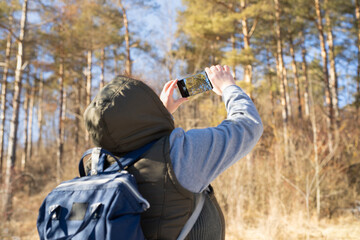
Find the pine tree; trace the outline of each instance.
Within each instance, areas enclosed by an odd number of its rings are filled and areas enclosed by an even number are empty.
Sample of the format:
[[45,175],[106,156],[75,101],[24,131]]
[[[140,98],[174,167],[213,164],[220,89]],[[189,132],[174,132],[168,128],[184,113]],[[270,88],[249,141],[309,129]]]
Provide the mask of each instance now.
[[357,37],[357,47],[358,51],[357,58],[357,75],[356,80],[357,90],[355,95],[356,115],[358,120],[359,115],[360,99],[360,4],[359,0],[355,0],[355,21]]
[[286,94],[287,93],[286,89],[286,85],[287,85],[285,81],[286,76],[284,76],[284,68],[285,68],[284,64],[283,55],[282,36],[280,22],[280,9],[279,0],[274,0],[275,8],[275,17],[276,27],[275,27],[277,47],[277,74],[280,81],[280,86],[281,100],[282,110],[283,128],[283,132],[285,148],[285,155],[287,159],[287,157],[289,153],[288,146],[288,118],[289,110],[287,106],[288,98]]
[[17,61],[15,75],[15,84],[13,100],[13,111],[10,128],[8,148],[7,162],[5,180],[5,184],[3,198],[3,206],[2,211],[7,218],[10,218],[10,213],[12,209],[12,181],[14,173],[14,167],[16,159],[17,135],[18,123],[20,104],[20,98],[22,83],[22,71],[27,66],[26,62],[24,65],[24,57],[23,53],[24,47],[24,43],[26,28],[27,17],[28,1],[24,0],[22,10],[21,20],[20,27],[20,33],[18,39],[18,44]]
[[[0,115],[1,113],[0,122],[0,175],[0,182],[2,182],[3,165],[4,155],[4,142],[6,113],[7,109],[6,102],[6,98],[8,90],[8,79],[7,81],[8,76],[10,61],[11,54],[12,40],[12,35],[10,31],[7,35],[5,55],[5,59],[3,72],[1,86],[1,102]],[[12,14],[11,12],[8,18],[9,18],[9,27],[13,26],[12,25],[13,19]]]
[[318,30],[318,34],[320,42],[322,60],[323,68],[323,75],[325,86],[325,99],[328,110],[327,118],[328,132],[328,142],[330,151],[334,150],[333,149],[333,138],[334,116],[334,112],[333,101],[330,84],[329,80],[328,65],[328,54],[325,43],[325,36],[323,24],[323,16],[322,11],[319,0],[315,0],[316,19],[316,25]]

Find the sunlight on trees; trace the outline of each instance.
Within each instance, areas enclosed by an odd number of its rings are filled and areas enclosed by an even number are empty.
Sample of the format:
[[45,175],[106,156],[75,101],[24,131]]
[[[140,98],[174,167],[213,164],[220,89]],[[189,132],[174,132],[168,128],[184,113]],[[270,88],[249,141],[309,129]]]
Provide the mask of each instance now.
[[[1,200],[0,239],[37,237],[34,227],[38,209],[43,198],[56,183],[74,177],[78,161],[83,151],[92,145],[83,125],[83,112],[98,90],[117,75],[123,74],[144,80],[157,91],[168,80],[192,75],[214,64],[229,64],[239,86],[254,100],[262,118],[265,131],[260,141],[252,152],[229,169],[214,182],[215,191],[226,218],[228,239],[351,239],[360,234],[360,162],[359,131],[360,80],[360,1],[310,0],[183,0],[177,9],[169,2],[157,0],[61,1],[4,0],[0,2],[0,72],[1,76],[0,119],[0,183]],[[177,127],[187,129],[215,126],[226,118],[226,111],[221,98],[210,91],[193,97],[178,109],[174,116]],[[161,27],[149,28],[156,20]]]

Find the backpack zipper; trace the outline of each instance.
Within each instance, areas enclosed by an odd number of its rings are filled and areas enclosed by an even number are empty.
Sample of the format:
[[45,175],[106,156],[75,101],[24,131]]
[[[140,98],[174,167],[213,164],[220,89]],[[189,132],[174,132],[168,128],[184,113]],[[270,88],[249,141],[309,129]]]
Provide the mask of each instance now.
[[[142,207],[144,210],[148,209],[150,206],[149,202],[144,198],[141,195],[137,189],[126,180],[122,178],[114,178],[113,180],[117,182],[121,182],[125,184],[135,198],[146,205]],[[103,184],[113,179],[111,178],[107,178],[103,179],[99,179],[86,181],[74,182],[68,182],[62,183],[55,188],[57,189],[74,185],[84,185],[99,184]]]

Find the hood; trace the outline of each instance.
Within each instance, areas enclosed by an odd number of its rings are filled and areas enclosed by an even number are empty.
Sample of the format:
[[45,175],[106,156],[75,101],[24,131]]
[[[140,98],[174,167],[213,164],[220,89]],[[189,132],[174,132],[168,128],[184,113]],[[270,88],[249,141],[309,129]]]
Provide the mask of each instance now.
[[123,153],[135,150],[154,140],[156,140],[164,136],[169,135],[174,128],[174,122],[171,115],[165,107],[157,95],[151,88],[141,81],[121,76],[115,79],[101,89],[84,113],[85,126],[91,137],[95,145],[103,148],[114,153]]

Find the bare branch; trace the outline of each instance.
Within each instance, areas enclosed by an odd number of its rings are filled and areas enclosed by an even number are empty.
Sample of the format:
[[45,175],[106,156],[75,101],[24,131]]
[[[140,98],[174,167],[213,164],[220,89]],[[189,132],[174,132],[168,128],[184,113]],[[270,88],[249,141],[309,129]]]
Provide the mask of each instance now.
[[258,22],[258,18],[257,17],[254,21],[254,22],[250,31],[249,32],[249,37],[250,39],[253,34],[256,28]]
[[281,174],[281,178],[296,190],[302,195],[306,198],[306,194],[297,186],[284,176],[282,175]]
[[15,38],[18,43],[20,40],[16,34],[12,31],[12,29],[4,25],[0,22],[0,27],[6,30]]
[[28,61],[24,61],[26,62],[22,65],[21,69],[22,71],[27,67],[28,63]]
[[21,180],[21,179],[26,177],[30,179],[32,184],[35,185],[35,178],[31,173],[27,172],[22,172],[21,174],[11,181],[11,184],[13,184],[18,181]]

